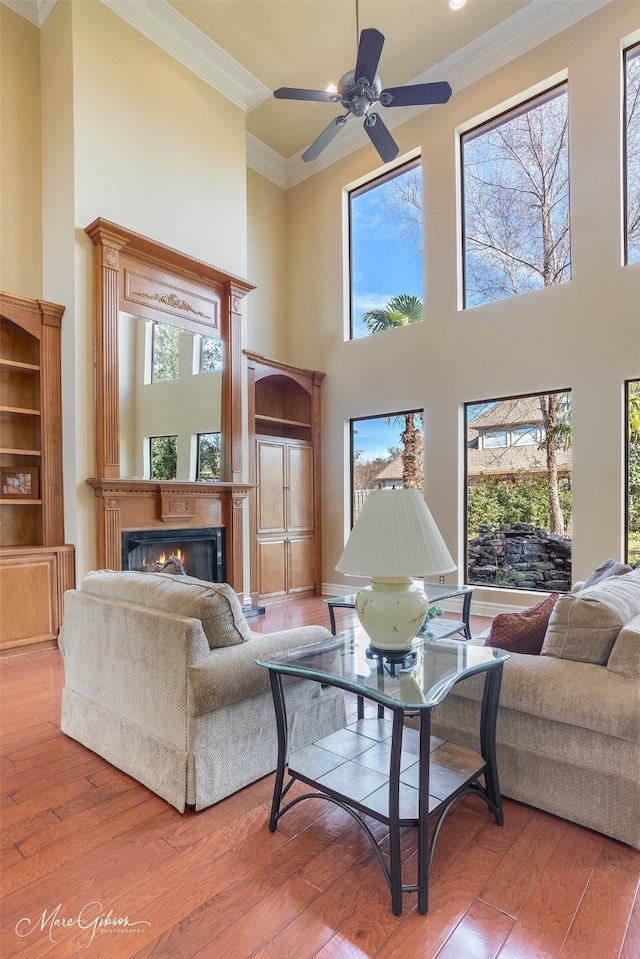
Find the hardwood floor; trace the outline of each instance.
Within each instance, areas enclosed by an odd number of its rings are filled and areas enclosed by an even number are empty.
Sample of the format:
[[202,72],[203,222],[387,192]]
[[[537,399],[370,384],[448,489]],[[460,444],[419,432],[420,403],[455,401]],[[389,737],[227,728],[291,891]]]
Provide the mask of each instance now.
[[[640,854],[615,841],[528,807],[506,800],[504,828],[497,828],[482,802],[467,798],[446,820],[435,853],[428,916],[418,915],[414,895],[404,894],[404,915],[395,918],[380,867],[362,831],[344,811],[320,800],[309,800],[293,808],[272,835],[266,826],[274,777],[269,776],[203,812],[180,812],[59,731],[59,707],[64,671],[59,651],[48,649],[6,657],[0,663],[2,685],[1,746],[2,919],[0,953],[4,959],[62,959],[79,956],[148,959],[364,959],[492,959],[637,959],[640,955]],[[249,620],[253,631],[268,632],[304,623],[329,621],[321,598],[269,605],[266,615]],[[402,853],[409,871],[415,867],[414,830],[407,830]],[[339,627],[349,626],[350,611],[339,610]],[[373,825],[385,850],[385,828]],[[472,618],[473,630],[483,628],[488,621]]]

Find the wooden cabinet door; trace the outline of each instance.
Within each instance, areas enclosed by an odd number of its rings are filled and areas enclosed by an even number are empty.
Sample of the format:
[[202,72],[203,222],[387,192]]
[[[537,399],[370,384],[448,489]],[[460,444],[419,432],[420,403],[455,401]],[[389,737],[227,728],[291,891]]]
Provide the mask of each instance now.
[[256,543],[260,598],[273,599],[293,593],[314,591],[315,543],[313,523],[313,450],[310,443],[277,437],[271,438],[261,437],[256,440],[257,488],[257,510]]
[[287,555],[287,592],[291,594],[299,592],[307,592],[314,588],[314,536],[301,536],[299,537],[289,537]]
[[313,451],[310,444],[300,445],[287,444],[287,474],[286,478],[287,492],[286,502],[287,508],[286,523],[288,532],[313,531]]
[[277,539],[260,539],[257,543],[258,563],[260,578],[260,594],[263,599],[273,599],[285,596],[287,592],[287,541],[283,538]]
[[257,534],[286,532],[286,445],[279,441],[257,440]]

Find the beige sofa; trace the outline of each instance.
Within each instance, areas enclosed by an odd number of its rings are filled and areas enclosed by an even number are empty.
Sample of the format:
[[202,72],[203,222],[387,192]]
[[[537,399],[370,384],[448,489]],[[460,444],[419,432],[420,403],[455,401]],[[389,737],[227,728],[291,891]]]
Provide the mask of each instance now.
[[[640,569],[601,582],[574,594],[561,595],[552,611],[540,656],[512,652],[504,667],[497,726],[497,753],[501,793],[607,835],[640,849]],[[461,745],[477,747],[482,678],[473,678],[458,685],[433,714],[433,733]]]
[[[268,671],[254,660],[273,652],[303,646],[331,636],[324,627],[310,626],[268,634],[252,634],[234,591],[226,584],[205,583],[190,577],[150,573],[99,571],[85,575],[80,589],[64,593],[64,623],[59,642],[65,669],[61,723],[62,730],[182,810],[189,804],[201,810],[276,769],[277,757],[276,725]],[[298,748],[341,728],[346,724],[343,692],[314,683],[290,681],[285,687],[291,748]]]

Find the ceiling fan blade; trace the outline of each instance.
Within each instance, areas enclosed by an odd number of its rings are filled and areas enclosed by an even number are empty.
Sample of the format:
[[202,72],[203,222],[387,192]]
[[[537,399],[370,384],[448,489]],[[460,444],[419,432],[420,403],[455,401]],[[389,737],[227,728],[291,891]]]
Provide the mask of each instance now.
[[361,31],[354,77],[356,81],[366,77],[369,84],[373,84],[385,39],[384,35],[374,28],[368,28]]
[[316,159],[329,143],[330,143],[347,121],[349,114],[334,119],[329,125],[304,152],[301,157],[303,161],[308,162]]
[[428,83],[386,88],[381,92],[379,99],[384,106],[389,107],[446,103],[453,92],[448,82],[435,82]]
[[340,98],[334,93],[328,93],[324,91],[311,90],[285,87],[282,87],[275,90],[273,94],[275,98],[284,99],[329,102],[336,102]]
[[365,119],[364,124],[365,129],[370,139],[380,156],[383,162],[391,162],[398,154],[399,148],[386,126],[379,115],[375,113],[369,113]]

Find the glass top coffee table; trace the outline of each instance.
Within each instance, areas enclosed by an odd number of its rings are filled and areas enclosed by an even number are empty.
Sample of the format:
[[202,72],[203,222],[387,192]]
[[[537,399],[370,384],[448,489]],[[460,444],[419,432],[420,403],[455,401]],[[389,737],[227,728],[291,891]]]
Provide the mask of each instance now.
[[[273,833],[280,818],[297,803],[313,797],[332,801],[348,812],[366,832],[390,888],[392,911],[401,915],[403,893],[417,892],[419,913],[428,911],[428,885],[434,849],[443,819],[464,795],[475,794],[486,802],[498,825],[504,824],[495,753],[495,726],[503,664],[509,655],[500,650],[447,639],[437,643],[416,639],[410,654],[397,669],[389,670],[389,658],[373,652],[363,628],[356,627],[317,644],[256,660],[269,670],[278,736],[278,763],[269,826]],[[338,687],[382,705],[392,718],[359,719],[342,730],[289,754],[285,676],[293,676]],[[485,674],[479,733],[480,753],[431,736],[431,710],[443,700],[455,684],[477,674]],[[403,885],[400,829],[409,826],[418,828],[418,883]],[[388,863],[365,820],[369,815],[389,828]],[[311,790],[286,802],[287,793],[296,780],[305,783]],[[416,721],[417,730],[404,725],[408,716]],[[435,822],[431,840],[427,826],[432,818]]]
[[[452,597],[463,596],[462,619],[457,620],[434,618],[424,623],[421,629],[420,633],[432,633],[427,638],[438,640],[459,634],[466,640],[471,640],[470,619],[470,610],[473,587],[461,585],[442,584],[418,580],[417,583],[423,587],[429,601],[429,607]],[[356,593],[345,596],[328,598],[324,600],[328,607],[332,634],[336,635],[335,608],[342,608],[355,609],[355,601]]]

